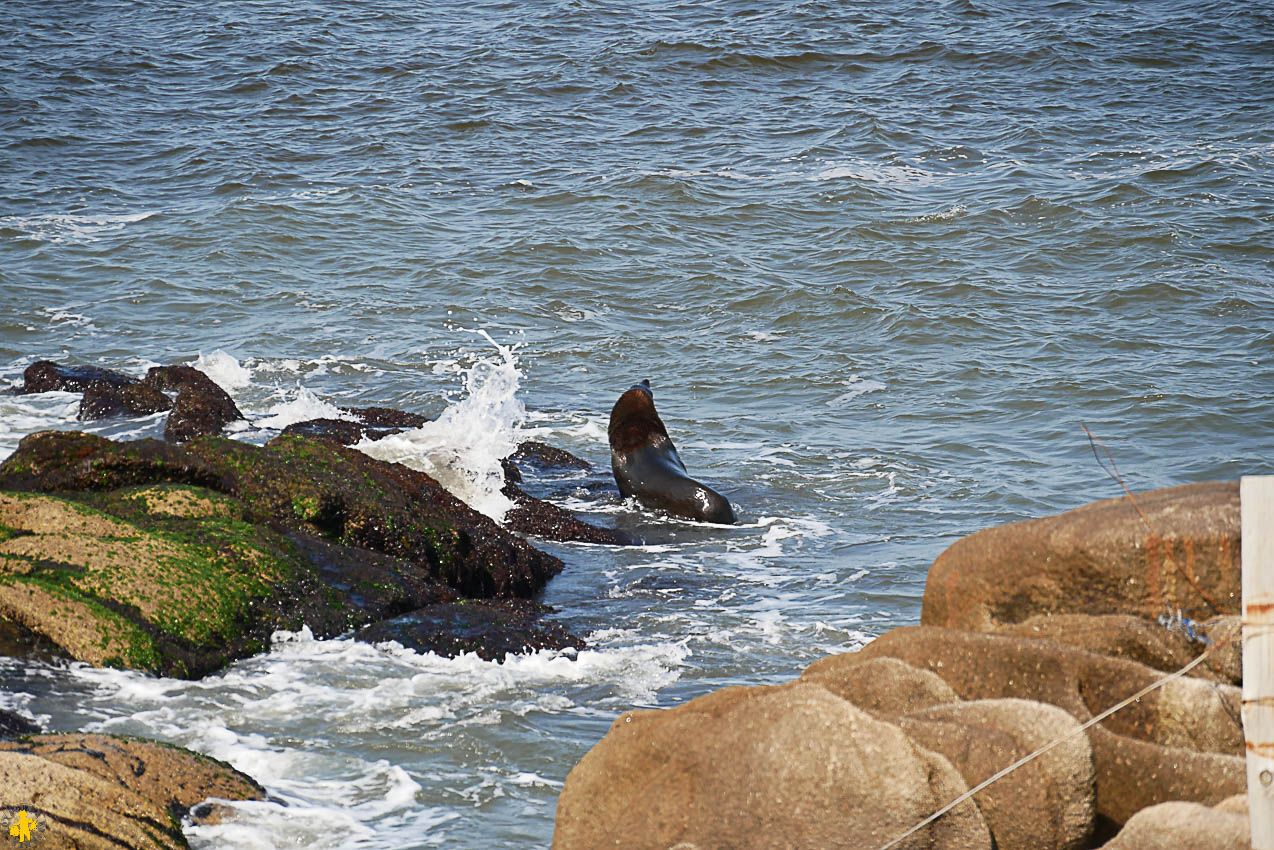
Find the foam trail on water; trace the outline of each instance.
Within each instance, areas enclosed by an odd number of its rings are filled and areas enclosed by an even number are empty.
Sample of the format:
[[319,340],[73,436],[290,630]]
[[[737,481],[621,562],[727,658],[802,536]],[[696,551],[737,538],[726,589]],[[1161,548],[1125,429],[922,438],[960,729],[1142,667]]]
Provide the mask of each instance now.
[[332,404],[321,399],[311,391],[297,384],[295,395],[291,400],[276,404],[270,408],[265,418],[257,420],[254,424],[259,428],[283,429],[290,425],[314,419],[335,419],[349,421],[357,421],[357,416],[349,413]]
[[513,349],[495,342],[484,330],[479,332],[497,351],[477,361],[465,371],[463,398],[447,407],[437,419],[419,428],[374,441],[364,440],[354,447],[375,458],[400,463],[429,474],[456,496],[480,512],[500,522],[513,504],[501,491],[505,481],[500,461],[515,451],[527,413],[517,393],[522,375]]

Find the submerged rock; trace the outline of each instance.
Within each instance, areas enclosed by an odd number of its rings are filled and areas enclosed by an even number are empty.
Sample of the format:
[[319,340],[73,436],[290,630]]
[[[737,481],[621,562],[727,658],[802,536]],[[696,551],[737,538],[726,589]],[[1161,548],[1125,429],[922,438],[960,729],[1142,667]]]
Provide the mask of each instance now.
[[210,797],[228,800],[263,800],[263,790],[254,780],[221,762],[174,746],[138,739],[94,734],[35,735],[18,742],[0,742],[0,809],[32,809],[36,819],[36,847],[53,840],[55,846],[103,850],[107,848],[187,848],[180,821],[191,807]]
[[365,439],[376,440],[411,429],[420,427],[430,420],[424,415],[383,407],[348,407],[341,410],[358,418],[356,420],[324,418],[303,421],[286,426],[281,435],[294,435],[326,440],[340,445],[351,446]]
[[486,660],[503,661],[507,655],[540,650],[584,649],[586,645],[583,640],[571,634],[558,624],[540,621],[541,607],[530,601],[487,603],[469,602],[430,605],[389,620],[378,622],[357,632],[355,638],[370,643],[396,641],[404,647],[421,653],[430,652],[449,657],[471,652]]

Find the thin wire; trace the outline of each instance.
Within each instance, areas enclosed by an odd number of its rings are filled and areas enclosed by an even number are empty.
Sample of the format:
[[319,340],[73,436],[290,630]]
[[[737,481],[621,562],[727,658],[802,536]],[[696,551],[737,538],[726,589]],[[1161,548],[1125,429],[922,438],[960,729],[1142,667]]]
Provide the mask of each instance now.
[[882,847],[878,850],[889,850],[904,840],[1000,779],[1075,735],[1085,731],[1092,726],[1172,680],[1184,675],[1200,663],[1213,651],[1228,643],[1228,638],[1201,654],[1178,671],[1167,675],[1098,715],[1077,728],[1065,734],[1008,766],[964,793]]
[[[1085,424],[1081,423],[1081,427],[1088,437],[1095,457],[1100,467],[1121,486],[1149,531],[1154,541],[1162,543],[1162,539],[1142,509],[1120,473],[1112,454],[1106,444],[1093,434]],[[1197,579],[1179,565],[1165,544],[1165,562],[1171,565],[1194,589],[1212,609],[1216,613],[1221,613],[1222,608],[1200,585]],[[1109,460],[1113,472],[1107,469],[1096,452],[1099,444]]]

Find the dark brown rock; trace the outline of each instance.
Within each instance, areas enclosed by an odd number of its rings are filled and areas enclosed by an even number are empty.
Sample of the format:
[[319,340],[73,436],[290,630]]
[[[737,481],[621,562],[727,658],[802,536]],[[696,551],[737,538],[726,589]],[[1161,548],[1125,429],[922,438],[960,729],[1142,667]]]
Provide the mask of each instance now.
[[421,414],[389,408],[372,406],[374,407],[345,407],[340,409],[358,417],[362,424],[371,428],[398,429],[398,430],[419,428],[431,419]]
[[638,542],[631,536],[622,532],[593,525],[578,518],[568,510],[531,496],[510,480],[502,491],[514,501],[514,507],[507,512],[504,519],[505,526],[518,532],[560,542],[579,542],[614,545],[632,545]]
[[148,371],[144,383],[157,390],[177,390],[177,397],[170,412],[164,438],[173,442],[185,442],[200,436],[217,435],[230,423],[244,418],[230,396],[204,373],[190,366],[175,365],[164,367],[154,367]]
[[119,372],[94,366],[66,366],[50,361],[38,361],[28,366],[24,373],[24,384],[19,392],[25,394],[53,391],[81,392],[98,383],[120,387],[136,382],[137,380]]
[[143,416],[171,409],[174,403],[161,391],[149,385],[137,382],[120,387],[103,382],[95,382],[85,389],[77,417],[82,421],[96,420],[122,415]]
[[23,437],[14,453],[0,463],[0,489],[41,492],[111,490],[123,487],[154,483],[190,484],[224,490],[229,486],[222,474],[200,459],[171,444],[152,439],[122,442],[80,432],[44,431]]
[[1238,612],[1240,597],[1239,570],[1239,503],[1237,482],[1211,482],[1156,490],[1136,495],[1137,507],[1127,497],[1098,502],[1059,515],[987,529],[959,540],[940,555],[931,568],[925,590],[921,620],[923,624],[985,632],[1042,615],[1068,613],[1095,615],[1124,614],[1150,619],[1178,612],[1194,621]]
[[365,439],[377,440],[395,433],[399,433],[402,429],[381,429],[373,428],[363,423],[346,420],[322,418],[290,424],[282,430],[281,435],[300,436],[328,441],[338,445],[351,446]]
[[[1098,813],[1119,824],[1146,806],[1170,800],[1187,800],[1211,805],[1246,788],[1243,735],[1239,714],[1241,694],[1236,687],[1185,677],[1171,681],[1087,731],[1095,755]],[[1026,698],[1055,705],[1071,713],[1080,723],[1162,678],[1163,674],[1139,664],[1041,640],[922,627],[897,628],[872,642],[851,658],[893,657],[941,676],[962,699]],[[815,674],[825,665],[847,662],[824,659],[808,668]]]
[[0,708],[0,740],[9,740],[28,735],[39,734],[42,730],[38,725],[13,711]]
[[509,458],[518,464],[526,464],[538,470],[565,469],[588,470],[593,466],[587,461],[559,448],[537,441],[523,441]]
[[585,649],[586,643],[558,624],[540,621],[541,607],[530,601],[507,601],[500,603],[470,602],[430,605],[389,620],[376,623],[357,632],[355,638],[370,643],[394,641],[409,649],[450,657],[471,652],[486,660],[503,661],[507,655],[546,649]]

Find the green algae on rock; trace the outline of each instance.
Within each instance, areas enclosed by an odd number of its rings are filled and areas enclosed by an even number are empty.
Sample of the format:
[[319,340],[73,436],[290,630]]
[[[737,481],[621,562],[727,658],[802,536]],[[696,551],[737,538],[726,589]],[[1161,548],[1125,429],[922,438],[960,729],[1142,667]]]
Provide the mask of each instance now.
[[273,631],[309,626],[316,636],[328,637],[427,606],[454,602],[459,597],[530,598],[562,565],[461,502],[426,475],[338,446],[299,437],[279,438],[264,447],[213,437],[198,438],[182,449],[157,440],[118,442],[74,432],[44,432],[28,436],[0,467],[0,616],[83,662],[195,678],[265,648]]

